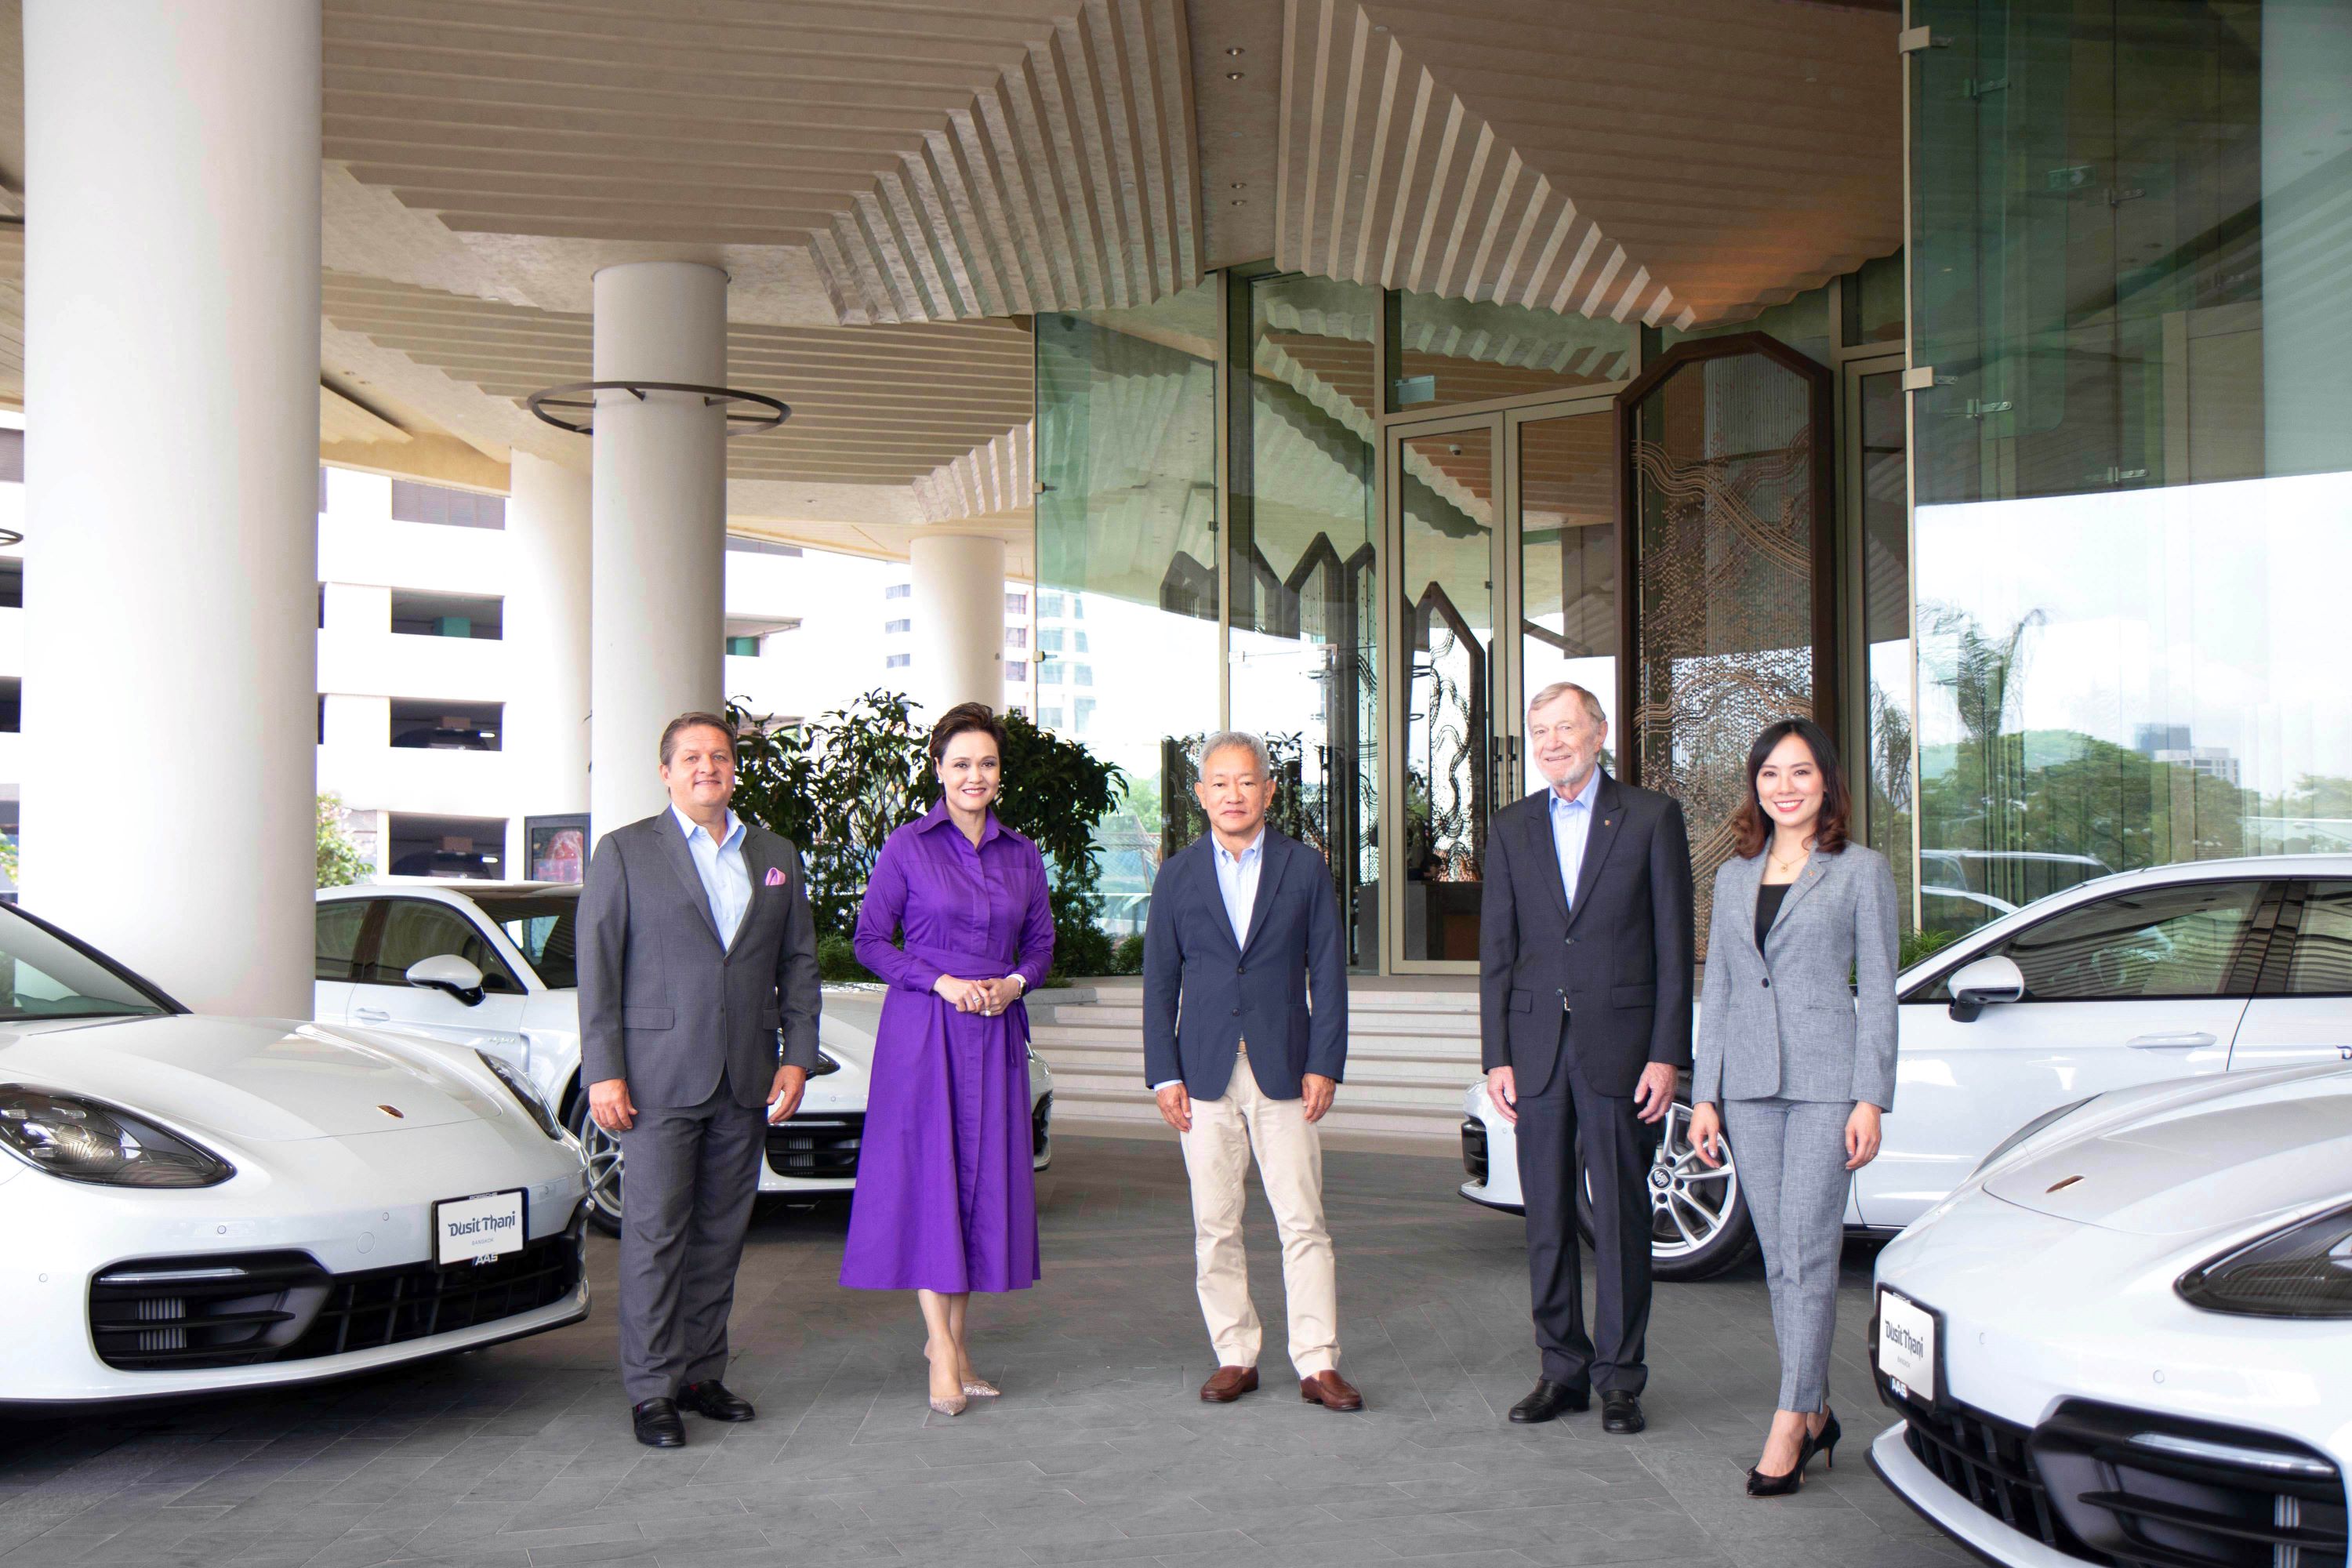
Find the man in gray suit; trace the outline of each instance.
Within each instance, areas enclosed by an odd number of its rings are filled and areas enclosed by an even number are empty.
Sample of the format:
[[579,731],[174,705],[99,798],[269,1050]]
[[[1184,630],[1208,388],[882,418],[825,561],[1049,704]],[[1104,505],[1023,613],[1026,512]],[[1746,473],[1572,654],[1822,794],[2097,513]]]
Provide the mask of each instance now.
[[735,785],[732,730],[718,716],[695,711],[670,721],[660,739],[661,774],[672,803],[664,812],[605,834],[593,856],[579,916],[579,1012],[591,1117],[621,1142],[627,1175],[618,1272],[622,1375],[638,1441],[660,1448],[685,1445],[681,1406],[719,1421],[751,1421],[754,1408],[723,1385],[733,1285],[764,1154],[764,1124],[790,1117],[816,1063],[820,993],[814,927],[799,852],[788,839],[744,823],[728,809]]

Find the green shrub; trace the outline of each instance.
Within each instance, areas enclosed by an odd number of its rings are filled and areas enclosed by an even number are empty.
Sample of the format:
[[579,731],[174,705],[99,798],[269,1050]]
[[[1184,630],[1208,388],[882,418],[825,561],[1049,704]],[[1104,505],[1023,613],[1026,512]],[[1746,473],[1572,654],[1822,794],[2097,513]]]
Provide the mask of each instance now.
[[817,953],[821,979],[827,983],[872,982],[877,979],[858,962],[855,952],[852,938],[842,933],[826,933],[819,937]]
[[1114,952],[1108,973],[1118,975],[1135,975],[1142,973],[1145,938],[1139,933],[1128,935],[1118,942]]
[[1954,941],[1959,933],[1948,930],[1906,932],[1903,935],[1899,952],[1898,967],[1906,969],[1937,952]]

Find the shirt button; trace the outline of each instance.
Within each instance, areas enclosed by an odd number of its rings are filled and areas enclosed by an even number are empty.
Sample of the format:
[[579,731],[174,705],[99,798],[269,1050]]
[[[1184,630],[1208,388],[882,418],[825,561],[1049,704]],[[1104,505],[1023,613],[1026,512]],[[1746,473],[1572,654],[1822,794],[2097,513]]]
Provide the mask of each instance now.
[[1236,1006],[1232,1009],[1232,1016],[1239,1016],[1240,1007]]

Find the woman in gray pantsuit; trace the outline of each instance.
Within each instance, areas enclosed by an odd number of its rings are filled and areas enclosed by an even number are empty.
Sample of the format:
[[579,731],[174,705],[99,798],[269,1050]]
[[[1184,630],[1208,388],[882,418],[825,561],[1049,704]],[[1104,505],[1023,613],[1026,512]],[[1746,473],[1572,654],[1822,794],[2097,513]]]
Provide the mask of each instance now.
[[1893,877],[1884,857],[1846,838],[1851,799],[1829,739],[1810,719],[1785,719],[1768,727],[1750,748],[1748,797],[1734,821],[1738,852],[1717,874],[1694,1065],[1692,1140],[1708,1163],[1719,1163],[1727,1122],[1764,1257],[1782,1373],[1777,1411],[1759,1465],[1748,1472],[1751,1496],[1793,1493],[1813,1453],[1832,1454],[1841,1430],[1825,1400],[1843,1220],[1851,1175],[1878,1153],[1881,1115],[1892,1106],[1896,1052],[1897,917]]

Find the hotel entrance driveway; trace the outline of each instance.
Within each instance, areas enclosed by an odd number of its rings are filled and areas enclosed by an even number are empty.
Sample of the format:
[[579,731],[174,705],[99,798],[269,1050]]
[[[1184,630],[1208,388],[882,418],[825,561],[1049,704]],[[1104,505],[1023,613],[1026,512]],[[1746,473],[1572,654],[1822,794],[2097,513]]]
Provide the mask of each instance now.
[[928,1412],[914,1302],[835,1287],[845,1209],[761,1214],[736,1297],[734,1387],[758,1403],[758,1421],[729,1429],[690,1415],[687,1450],[655,1454],[631,1440],[614,1365],[611,1242],[591,1248],[596,1313],[578,1328],[403,1373],[312,1391],[0,1429],[0,1568],[130,1563],[142,1568],[358,1568],[408,1561],[516,1568],[626,1562],[709,1567],[892,1561],[966,1568],[1086,1563],[1298,1565],[1409,1561],[1463,1568],[1631,1563],[1899,1568],[1963,1560],[1869,1474],[1864,1452],[1883,1422],[1864,1363],[1869,1248],[1849,1248],[1833,1384],[1846,1460],[1782,1502],[1742,1495],[1778,1381],[1764,1288],[1755,1263],[1705,1285],[1661,1285],[1653,1321],[1647,1434],[1607,1437],[1596,1413],[1524,1429],[1502,1417],[1533,1379],[1518,1221],[1459,1201],[1453,1163],[1365,1152],[1327,1155],[1328,1212],[1339,1250],[1344,1369],[1369,1402],[1362,1415],[1335,1415],[1297,1400],[1281,1353],[1279,1261],[1270,1217],[1252,1190],[1253,1288],[1269,1327],[1265,1388],[1230,1407],[1196,1400],[1210,1358],[1192,1289],[1188,1197],[1172,1142],[1063,1137],[1040,1187],[1046,1278],[1033,1292],[973,1302],[975,1359],[1005,1394],[951,1420]]

